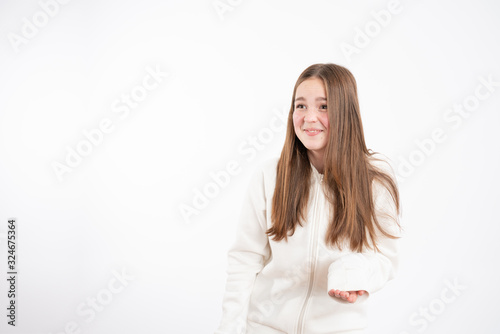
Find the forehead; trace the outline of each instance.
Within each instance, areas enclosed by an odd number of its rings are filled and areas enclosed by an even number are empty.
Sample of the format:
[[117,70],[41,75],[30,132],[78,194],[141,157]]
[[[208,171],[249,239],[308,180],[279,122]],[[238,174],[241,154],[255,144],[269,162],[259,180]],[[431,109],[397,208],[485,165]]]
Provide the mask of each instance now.
[[300,83],[296,91],[296,96],[295,100],[304,100],[304,99],[321,97],[326,99],[326,90],[322,79],[316,77],[312,78],[309,78]]

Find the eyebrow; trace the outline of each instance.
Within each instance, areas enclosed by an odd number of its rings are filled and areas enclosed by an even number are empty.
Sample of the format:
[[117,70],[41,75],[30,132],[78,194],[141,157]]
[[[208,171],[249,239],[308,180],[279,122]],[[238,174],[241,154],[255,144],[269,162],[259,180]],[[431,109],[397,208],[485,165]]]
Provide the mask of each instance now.
[[[324,101],[328,100],[324,97],[319,97],[314,100],[318,101]],[[305,101],[305,98],[303,97],[298,97],[293,101]]]

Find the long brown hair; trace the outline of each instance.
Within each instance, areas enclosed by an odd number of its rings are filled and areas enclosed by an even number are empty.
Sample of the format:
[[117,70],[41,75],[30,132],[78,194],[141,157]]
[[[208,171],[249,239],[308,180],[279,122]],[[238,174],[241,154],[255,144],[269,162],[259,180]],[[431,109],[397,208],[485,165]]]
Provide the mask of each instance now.
[[[311,65],[301,73],[294,87],[291,106],[288,118],[286,138],[277,167],[277,177],[272,203],[272,226],[265,232],[277,242],[293,235],[297,224],[302,226],[306,219],[310,185],[311,167],[306,148],[296,136],[293,123],[294,104],[297,88],[305,79],[318,78],[322,80],[326,89],[328,118],[330,127],[328,140],[325,151],[324,162],[323,188],[334,212],[326,233],[326,245],[341,247],[346,240],[352,251],[363,251],[364,247],[377,249],[378,231],[387,237],[394,239],[398,237],[387,232],[377,219],[374,199],[372,195],[373,180],[379,183],[388,190],[398,215],[400,211],[398,187],[394,178],[387,172],[369,162],[376,160],[383,161],[372,156],[377,153],[366,148],[358,102],[356,81],[350,71],[339,65],[328,63]],[[395,219],[398,226],[399,222]]]

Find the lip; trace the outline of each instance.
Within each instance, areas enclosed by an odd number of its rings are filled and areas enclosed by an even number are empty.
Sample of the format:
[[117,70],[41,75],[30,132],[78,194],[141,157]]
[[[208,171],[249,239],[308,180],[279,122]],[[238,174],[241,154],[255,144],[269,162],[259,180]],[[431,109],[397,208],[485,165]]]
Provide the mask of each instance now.
[[304,132],[309,136],[315,136],[323,132],[323,130],[312,128],[306,128],[308,129],[304,129]]

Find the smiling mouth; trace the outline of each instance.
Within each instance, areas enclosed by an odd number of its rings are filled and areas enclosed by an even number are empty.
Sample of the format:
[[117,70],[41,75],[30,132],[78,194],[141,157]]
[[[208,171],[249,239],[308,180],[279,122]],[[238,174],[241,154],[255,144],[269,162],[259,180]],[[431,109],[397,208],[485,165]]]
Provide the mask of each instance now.
[[313,136],[311,135],[316,135],[322,132],[323,132],[323,130],[315,129],[304,129],[304,132],[307,132],[305,133],[309,135]]

